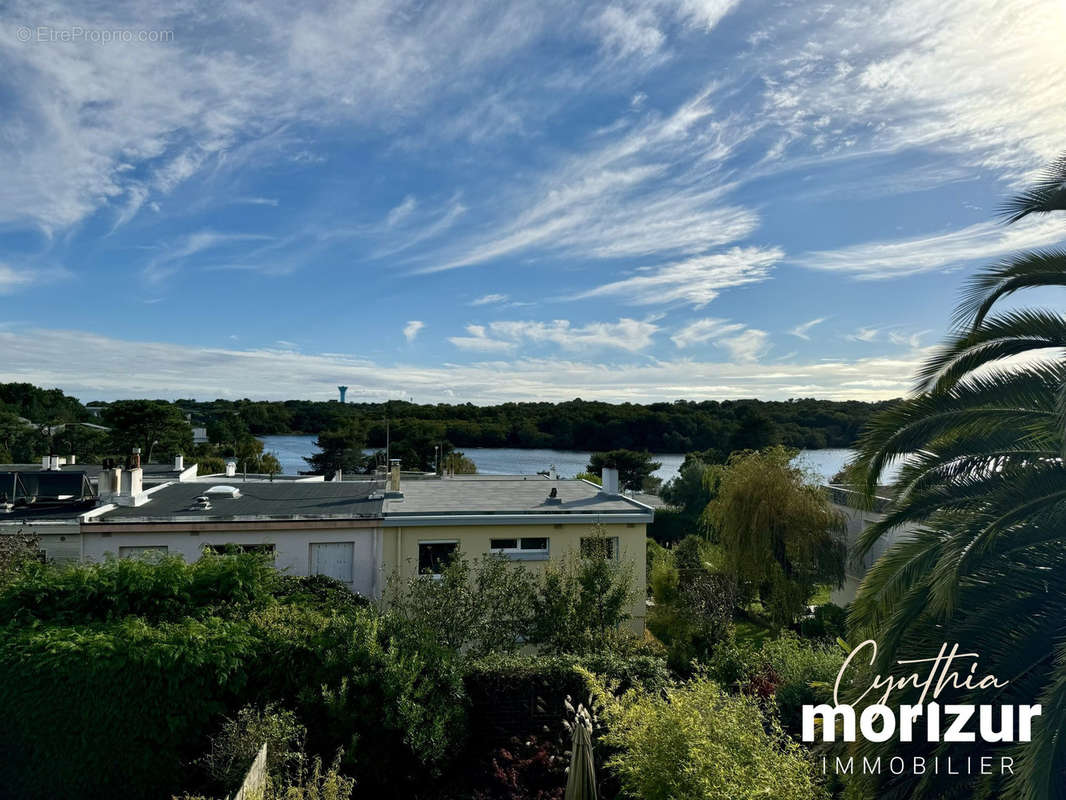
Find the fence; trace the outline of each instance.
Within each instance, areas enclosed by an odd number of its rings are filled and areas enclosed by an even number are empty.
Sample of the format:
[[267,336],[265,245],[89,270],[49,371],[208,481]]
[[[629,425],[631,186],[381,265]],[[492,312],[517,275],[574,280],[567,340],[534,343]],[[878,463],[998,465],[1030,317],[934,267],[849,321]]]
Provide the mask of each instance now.
[[261,800],[266,787],[267,771],[267,744],[264,743],[245,776],[244,781],[232,800]]

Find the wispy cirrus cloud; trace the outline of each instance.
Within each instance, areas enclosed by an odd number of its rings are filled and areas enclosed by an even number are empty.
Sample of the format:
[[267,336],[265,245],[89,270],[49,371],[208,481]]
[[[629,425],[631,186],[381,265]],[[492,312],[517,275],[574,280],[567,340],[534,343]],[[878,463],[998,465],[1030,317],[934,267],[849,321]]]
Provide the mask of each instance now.
[[509,295],[500,293],[493,293],[481,296],[470,302],[469,305],[474,306],[494,305],[506,302],[509,298]]
[[843,272],[864,280],[882,280],[937,270],[956,268],[975,261],[991,261],[1022,250],[1051,246],[1066,241],[1066,234],[1059,220],[1050,218],[1034,219],[1008,226],[994,222],[983,222],[948,232],[858,244],[831,250],[808,252],[792,259],[793,263],[813,269]]
[[811,329],[827,320],[827,317],[819,317],[798,325],[788,331],[789,334],[805,340],[809,340]]
[[769,348],[769,334],[765,331],[746,327],[742,324],[715,318],[705,318],[688,324],[675,333],[671,338],[679,349],[689,348],[697,344],[710,343],[729,352],[733,360],[746,363],[758,360]]
[[572,295],[571,299],[609,296],[618,298],[623,302],[636,305],[666,304],[679,302],[702,308],[716,298],[723,289],[764,281],[769,278],[772,268],[785,256],[781,248],[739,247],[725,252],[694,257],[656,267],[647,267],[637,270],[633,276],[604,284]]

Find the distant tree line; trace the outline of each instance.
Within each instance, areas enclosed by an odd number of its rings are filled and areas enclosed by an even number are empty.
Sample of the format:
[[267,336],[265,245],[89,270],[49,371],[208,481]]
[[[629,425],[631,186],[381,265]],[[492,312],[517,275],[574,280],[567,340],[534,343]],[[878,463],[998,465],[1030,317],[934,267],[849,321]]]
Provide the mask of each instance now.
[[397,401],[378,403],[347,403],[298,400],[275,402],[244,400],[178,400],[174,403],[202,423],[237,414],[253,435],[303,434],[312,435],[344,428],[354,420],[365,426],[367,446],[376,448],[386,446],[386,419],[392,441],[422,439],[433,443],[445,440],[455,447],[503,447],[601,451],[620,449],[683,453],[716,449],[725,456],[732,451],[777,444],[800,448],[851,447],[870,415],[889,406],[892,400],[873,403],[808,399],[781,401],[739,400],[717,401],[681,401],[647,404],[615,404],[577,399],[560,403],[509,403],[483,407],[469,403],[428,405]]

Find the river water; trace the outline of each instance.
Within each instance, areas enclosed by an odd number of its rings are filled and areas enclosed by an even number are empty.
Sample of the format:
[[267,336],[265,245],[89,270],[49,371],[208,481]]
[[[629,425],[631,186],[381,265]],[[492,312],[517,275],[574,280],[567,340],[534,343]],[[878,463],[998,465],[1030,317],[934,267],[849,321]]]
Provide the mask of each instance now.
[[[535,474],[539,471],[550,469],[553,465],[561,476],[570,477],[584,471],[590,456],[589,452],[541,449],[491,448],[461,448],[463,453],[475,463],[480,474]],[[295,474],[307,468],[304,458],[315,452],[314,436],[262,436],[266,451],[277,455],[285,474]],[[833,476],[854,453],[848,449],[802,450],[797,460],[824,480]],[[655,454],[654,459],[663,465],[653,474],[665,482],[676,476],[684,458],[684,454]]]

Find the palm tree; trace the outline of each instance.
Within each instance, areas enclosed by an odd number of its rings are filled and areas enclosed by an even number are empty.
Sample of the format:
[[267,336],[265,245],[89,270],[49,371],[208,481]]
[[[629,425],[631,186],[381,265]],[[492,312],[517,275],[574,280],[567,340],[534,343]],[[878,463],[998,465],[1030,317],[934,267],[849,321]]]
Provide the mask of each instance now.
[[[902,461],[895,504],[884,520],[866,529],[859,543],[863,552],[899,524],[917,525],[916,532],[893,546],[870,568],[851,610],[849,624],[856,639],[875,638],[879,645],[877,670],[885,675],[897,658],[934,656],[943,641],[956,642],[981,656],[979,674],[993,673],[1011,683],[997,693],[984,690],[948,702],[1008,704],[1042,703],[1043,712],[1031,743],[1008,746],[982,744],[941,746],[940,755],[1013,755],[1015,776],[905,775],[889,779],[878,788],[879,797],[987,796],[1039,800],[1066,796],[1066,541],[1066,358],[1066,315],[1045,309],[1000,310],[999,301],[1021,289],[1066,285],[1066,250],[1023,253],[976,275],[956,312],[952,337],[921,368],[915,394],[873,420],[859,442],[858,481],[870,496],[887,466]],[[1030,215],[1066,210],[1066,155],[1055,162],[1034,187],[1005,204],[1004,215],[1010,223]]]

